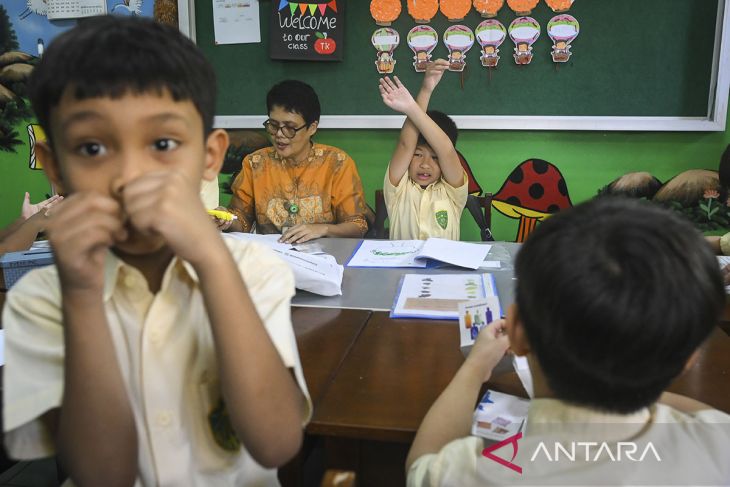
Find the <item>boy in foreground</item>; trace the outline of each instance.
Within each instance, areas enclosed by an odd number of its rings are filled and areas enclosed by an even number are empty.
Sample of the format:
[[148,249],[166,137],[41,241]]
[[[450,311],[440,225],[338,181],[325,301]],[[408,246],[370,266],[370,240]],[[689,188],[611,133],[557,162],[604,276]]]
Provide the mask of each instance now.
[[[516,303],[510,306],[505,317],[482,330],[467,360],[424,418],[407,459],[408,485],[728,485],[730,466],[726,460],[730,439],[730,416],[690,398],[664,392],[671,382],[695,361],[698,348],[714,328],[725,300],[720,270],[710,248],[690,224],[667,210],[639,201],[619,198],[599,198],[559,213],[542,223],[521,248],[516,261]],[[523,437],[514,437],[493,452],[481,438],[469,437],[472,414],[479,390],[509,347],[518,356],[527,356],[535,385]]]
[[226,132],[212,129],[216,82],[213,70],[198,48],[177,30],[145,19],[109,17],[90,19],[54,40],[33,72],[30,85],[32,105],[50,140],[36,148],[48,177],[66,200],[48,217],[47,232],[57,265],[29,272],[8,294],[3,321],[6,333],[3,415],[6,447],[13,458],[36,458],[57,452],[62,465],[77,485],[277,485],[275,468],[289,460],[298,450],[310,408],[290,319],[289,303],[294,291],[291,271],[265,248],[221,238],[198,196],[202,180],[216,179],[228,142]]

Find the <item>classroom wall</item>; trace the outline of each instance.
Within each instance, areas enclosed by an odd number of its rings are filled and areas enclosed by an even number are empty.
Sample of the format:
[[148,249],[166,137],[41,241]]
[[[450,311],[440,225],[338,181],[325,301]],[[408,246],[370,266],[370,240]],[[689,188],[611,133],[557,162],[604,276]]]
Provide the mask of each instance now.
[[[522,161],[529,158],[545,159],[558,167],[565,178],[573,204],[591,198],[598,189],[618,176],[630,171],[648,171],[664,181],[684,170],[696,168],[717,169],[720,156],[730,140],[728,132],[695,133],[577,132],[539,131],[462,131],[459,137],[458,147],[470,163],[476,177],[485,191],[496,192],[513,169]],[[349,153],[356,161],[363,181],[368,201],[372,204],[375,190],[381,187],[386,166],[398,135],[397,130],[321,130],[316,137],[319,142],[338,146]],[[24,190],[30,191],[34,202],[40,200],[51,189],[41,172],[28,169],[28,145],[17,146],[17,153],[0,152],[0,226],[8,225],[19,213]],[[493,232],[496,239],[510,241],[516,238],[518,221],[503,216],[493,209]],[[479,240],[478,230],[471,216],[465,211],[462,221],[462,240]],[[25,124],[18,125],[19,134],[26,134]]]

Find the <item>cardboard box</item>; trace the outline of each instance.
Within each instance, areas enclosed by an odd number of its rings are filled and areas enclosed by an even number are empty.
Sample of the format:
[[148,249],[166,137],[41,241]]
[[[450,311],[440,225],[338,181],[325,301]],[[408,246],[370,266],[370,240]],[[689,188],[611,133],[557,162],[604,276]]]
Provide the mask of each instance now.
[[53,253],[48,249],[34,249],[32,250],[6,253],[0,257],[0,270],[2,274],[2,280],[0,284],[4,289],[8,289],[26,273],[35,268],[46,266],[53,263]]

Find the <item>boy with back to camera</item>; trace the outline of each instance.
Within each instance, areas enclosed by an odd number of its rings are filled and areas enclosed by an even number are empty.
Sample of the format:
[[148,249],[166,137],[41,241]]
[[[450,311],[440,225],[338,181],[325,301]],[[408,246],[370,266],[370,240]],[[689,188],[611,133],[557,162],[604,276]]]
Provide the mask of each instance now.
[[381,79],[379,87],[383,102],[389,107],[406,115],[398,143],[393,154],[384,179],[384,196],[390,221],[390,239],[415,239],[424,240],[430,237],[436,237],[459,240],[461,214],[465,206],[468,194],[467,178],[454,146],[458,133],[456,125],[447,115],[436,111],[426,112],[431,95],[449,65],[448,61],[440,59],[428,64],[420,92],[415,100],[396,76],[393,81],[386,77]]
[[[482,330],[469,356],[423,420],[407,459],[408,485],[727,485],[730,477],[727,453],[730,442],[730,416],[692,399],[663,391],[697,358],[698,348],[716,325],[725,297],[719,269],[711,250],[691,224],[671,212],[644,202],[619,198],[599,198],[559,213],[542,223],[521,248],[516,260],[516,303],[509,307],[505,320],[498,320]],[[528,359],[534,382],[534,393],[522,438],[515,437],[497,450],[484,452],[486,445],[481,438],[469,437],[472,414],[479,390],[507,349]]]
[[86,20],[51,43],[29,82],[33,107],[50,140],[36,148],[50,179],[66,199],[49,217],[47,229],[56,265],[30,272],[8,294],[3,321],[6,333],[3,415],[6,447],[13,458],[34,458],[57,453],[64,468],[78,485],[278,485],[275,468],[297,453],[310,407],[290,319],[293,278],[287,267],[266,248],[221,238],[198,196],[201,180],[216,179],[228,142],[226,132],[212,129],[216,82],[212,68],[195,45],[174,28],[143,19],[107,17]]

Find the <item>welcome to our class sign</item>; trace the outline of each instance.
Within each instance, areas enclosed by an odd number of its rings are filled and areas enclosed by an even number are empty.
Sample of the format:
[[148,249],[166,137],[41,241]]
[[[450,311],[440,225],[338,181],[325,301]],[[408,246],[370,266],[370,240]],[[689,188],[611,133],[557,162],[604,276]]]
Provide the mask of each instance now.
[[344,45],[344,18],[345,0],[316,0],[308,2],[294,2],[287,0],[276,0],[272,2],[273,8],[271,19],[270,38],[270,55],[271,59],[322,61],[339,61],[343,59]]

